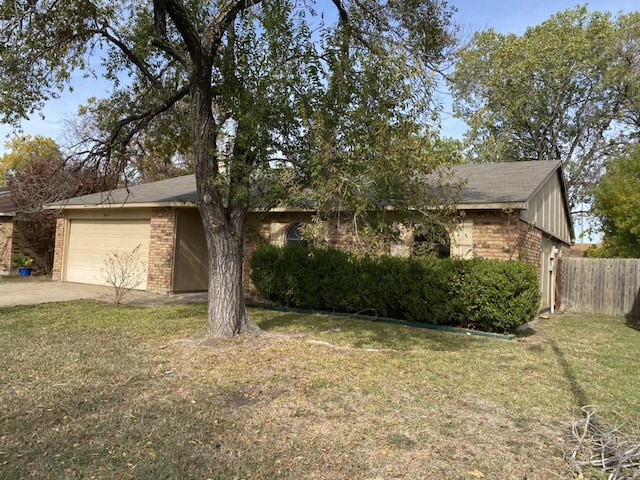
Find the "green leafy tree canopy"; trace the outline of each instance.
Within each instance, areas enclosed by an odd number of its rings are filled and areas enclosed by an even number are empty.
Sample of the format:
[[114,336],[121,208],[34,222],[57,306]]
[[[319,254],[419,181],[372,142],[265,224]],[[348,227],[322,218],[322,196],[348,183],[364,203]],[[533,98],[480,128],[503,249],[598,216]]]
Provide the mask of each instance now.
[[56,162],[59,166],[63,163],[64,159],[63,155],[59,147],[53,139],[41,136],[18,136],[6,141],[5,146],[7,152],[0,157],[0,185],[6,185],[8,179],[17,172],[25,169],[30,163],[38,161]]
[[614,257],[640,257],[640,146],[634,145],[627,154],[619,156],[608,163],[607,170],[603,176],[595,194],[595,212],[602,222],[604,234],[603,247],[589,251],[589,256]]

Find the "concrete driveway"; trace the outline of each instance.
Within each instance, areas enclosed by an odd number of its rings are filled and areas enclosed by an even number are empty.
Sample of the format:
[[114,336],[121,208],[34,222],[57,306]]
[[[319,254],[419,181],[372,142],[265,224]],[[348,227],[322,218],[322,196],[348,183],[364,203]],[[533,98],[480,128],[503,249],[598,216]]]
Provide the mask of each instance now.
[[[65,283],[42,280],[36,277],[17,281],[4,281],[0,278],[0,307],[20,305],[29,305],[43,303],[87,299],[93,299],[108,302],[113,302],[113,293],[109,287],[72,283]],[[171,294],[165,295],[139,291],[131,291],[125,297],[122,303],[130,305],[142,305],[153,306],[184,303],[204,303],[207,299],[206,292],[179,294]]]

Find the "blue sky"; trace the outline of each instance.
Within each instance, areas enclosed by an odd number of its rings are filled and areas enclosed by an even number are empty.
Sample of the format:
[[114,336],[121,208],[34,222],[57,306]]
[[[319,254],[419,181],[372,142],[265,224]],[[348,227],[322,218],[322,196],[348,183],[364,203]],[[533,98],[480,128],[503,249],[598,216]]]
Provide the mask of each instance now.
[[511,2],[504,0],[451,0],[449,3],[459,9],[455,19],[460,25],[467,26],[472,30],[481,30],[490,27],[501,33],[513,33],[520,34],[524,32],[528,26],[538,25],[556,13],[580,5],[586,5],[590,11],[629,12],[638,10],[639,5],[637,0],[594,0],[590,1],[552,0],[521,0],[517,2]]
[[[448,2],[459,10],[454,18],[470,36],[473,31],[491,28],[503,33],[522,34],[528,26],[533,26],[541,23],[556,13],[585,3],[568,0],[521,0],[517,2],[502,0],[453,0]],[[85,79],[79,74],[74,77],[73,92],[64,92],[60,99],[49,102],[43,111],[44,120],[35,115],[33,119],[23,124],[25,134],[47,136],[62,144],[65,129],[64,120],[74,116],[79,106],[94,96],[99,97],[107,94],[104,84],[94,79]],[[638,0],[595,0],[586,4],[591,11],[629,12],[638,10]],[[445,116],[443,120],[443,133],[448,136],[460,136],[464,130],[464,124],[449,117],[445,108]],[[12,132],[10,127],[0,124],[0,155],[4,150],[4,144],[7,138]]]

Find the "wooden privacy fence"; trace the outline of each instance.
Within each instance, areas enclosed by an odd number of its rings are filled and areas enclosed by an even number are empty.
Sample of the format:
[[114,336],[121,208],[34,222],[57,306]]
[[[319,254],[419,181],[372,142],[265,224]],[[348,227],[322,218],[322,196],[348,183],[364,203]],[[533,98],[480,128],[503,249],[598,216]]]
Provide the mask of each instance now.
[[608,259],[574,258],[561,258],[557,280],[560,309],[566,311],[585,313],[595,313],[613,315],[628,315],[634,317],[640,317],[640,259]]

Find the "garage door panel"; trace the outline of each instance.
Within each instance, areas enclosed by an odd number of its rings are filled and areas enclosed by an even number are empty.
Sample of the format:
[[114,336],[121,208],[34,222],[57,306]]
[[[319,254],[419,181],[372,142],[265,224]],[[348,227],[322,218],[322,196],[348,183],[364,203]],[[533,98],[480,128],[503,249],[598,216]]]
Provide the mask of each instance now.
[[109,221],[99,220],[71,220],[70,225],[66,271],[66,281],[102,285],[106,284],[104,271],[106,258],[114,252],[131,252],[138,246],[141,261],[139,268],[144,270],[144,282],[136,288],[141,289],[146,289],[146,271],[148,260],[150,229],[150,220],[110,219]]

